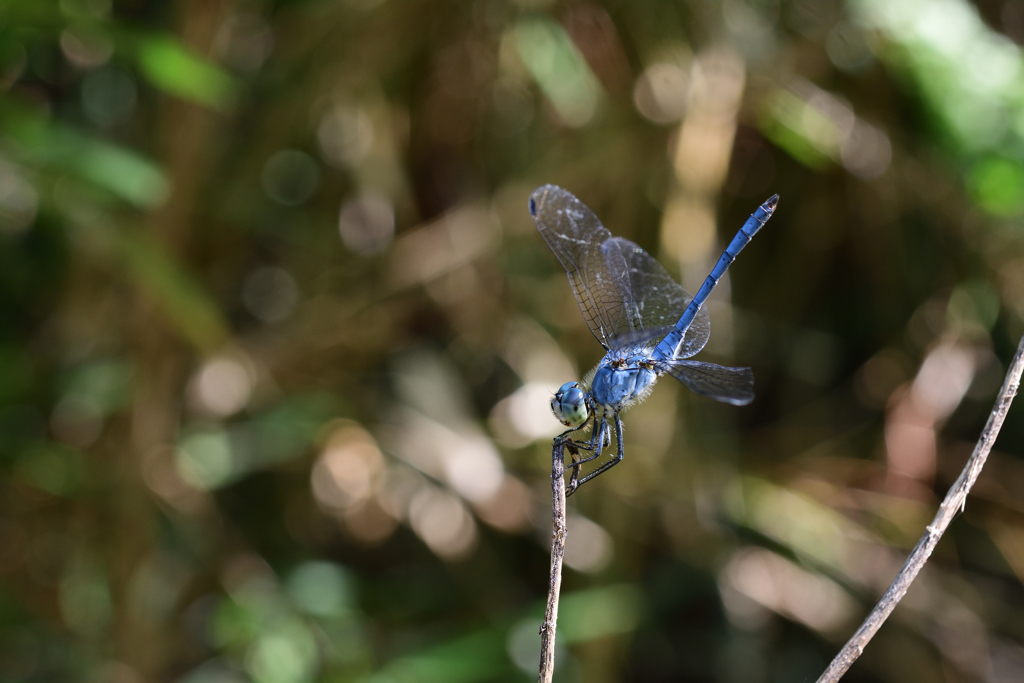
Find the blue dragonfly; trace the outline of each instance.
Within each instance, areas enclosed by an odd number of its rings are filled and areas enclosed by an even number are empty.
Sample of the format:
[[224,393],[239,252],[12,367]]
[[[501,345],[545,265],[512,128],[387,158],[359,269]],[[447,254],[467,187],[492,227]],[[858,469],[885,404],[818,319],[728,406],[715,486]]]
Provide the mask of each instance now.
[[[567,494],[621,462],[624,456],[620,413],[649,394],[660,375],[670,375],[694,392],[733,405],[746,405],[754,399],[752,369],[734,368],[689,359],[704,347],[710,335],[709,315],[703,304],[738,254],[773,214],[779,195],[772,196],[753,213],[732,240],[694,297],[682,288],[654,258],[630,240],[612,236],[593,212],[570,192],[551,184],[536,188],[529,200],[529,209],[538,230],[567,273],[574,294],[587,325],[607,352],[596,368],[580,382],[567,382],[555,393],[550,407],[561,423],[570,429],[557,437],[556,442],[589,451],[588,456],[574,462]],[[613,458],[579,480],[579,465],[601,457],[601,451],[610,445],[613,425],[618,448]],[[594,422],[589,445],[573,441],[571,436]]]

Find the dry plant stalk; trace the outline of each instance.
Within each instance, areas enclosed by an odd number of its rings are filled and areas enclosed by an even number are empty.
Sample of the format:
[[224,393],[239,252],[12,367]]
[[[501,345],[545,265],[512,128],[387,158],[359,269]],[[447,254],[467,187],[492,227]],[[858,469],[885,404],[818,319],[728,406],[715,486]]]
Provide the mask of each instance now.
[[568,447],[574,462],[572,476],[570,482],[571,491],[575,489],[579,474],[579,466],[575,464],[577,452],[572,443],[563,441],[559,438],[555,440],[552,452],[552,513],[553,525],[549,588],[545,617],[540,629],[541,641],[541,656],[538,683],[551,683],[554,669],[554,660],[556,625],[566,534],[566,488],[564,480],[564,450]]
[[1024,337],[1022,337],[992,411],[973,452],[959,476],[948,492],[932,522],[916,545],[891,585],[859,628],[818,679],[817,683],[836,683],[862,653],[865,647],[903,597],[955,516],[964,509],[967,495],[977,479],[994,444],[1019,385],[1024,367]]

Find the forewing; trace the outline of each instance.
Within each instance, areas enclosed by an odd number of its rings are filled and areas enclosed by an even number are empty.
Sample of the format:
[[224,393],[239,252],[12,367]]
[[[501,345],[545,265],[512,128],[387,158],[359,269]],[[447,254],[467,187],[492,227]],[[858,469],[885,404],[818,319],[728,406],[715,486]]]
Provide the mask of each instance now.
[[568,191],[553,185],[544,185],[535,190],[530,198],[530,211],[538,230],[565,270],[586,323],[600,343],[606,348],[612,348],[612,340],[629,329],[622,297],[603,256],[601,245],[612,236],[591,210]]
[[[649,254],[630,240],[619,237],[611,237],[602,245],[606,266],[620,291],[624,320],[620,327],[625,328],[610,341],[613,348],[650,340],[660,340],[674,326],[693,297]],[[702,307],[684,335],[679,358],[686,358],[695,354],[703,348],[709,338],[710,322],[707,309]]]
[[746,405],[754,399],[754,377],[751,368],[739,368],[722,366],[706,362],[686,360],[667,361],[660,369],[674,377],[694,392],[717,400],[735,405]]

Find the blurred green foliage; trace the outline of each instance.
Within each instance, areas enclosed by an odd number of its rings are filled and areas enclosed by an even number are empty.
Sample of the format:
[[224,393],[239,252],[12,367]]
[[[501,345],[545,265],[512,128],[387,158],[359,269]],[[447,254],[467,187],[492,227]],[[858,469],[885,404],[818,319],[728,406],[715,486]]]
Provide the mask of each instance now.
[[[1024,8],[1019,0],[726,0],[709,2],[345,0],[2,0],[0,21],[0,681],[142,681],[295,683],[527,681],[535,675],[548,568],[550,393],[601,357],[557,264],[531,226],[525,202],[534,186],[557,182],[585,200],[614,232],[644,245],[692,290],[743,219],[771,193],[782,195],[778,212],[711,298],[712,340],[700,358],[755,367],[758,400],[742,409],[710,403],[666,380],[626,417],[627,461],[571,498],[566,573],[559,625],[557,681],[812,681],[891,579],[972,448],[1024,324]],[[1024,424],[1015,408],[975,493],[905,602],[848,676],[849,681],[1019,681],[1024,671]]]

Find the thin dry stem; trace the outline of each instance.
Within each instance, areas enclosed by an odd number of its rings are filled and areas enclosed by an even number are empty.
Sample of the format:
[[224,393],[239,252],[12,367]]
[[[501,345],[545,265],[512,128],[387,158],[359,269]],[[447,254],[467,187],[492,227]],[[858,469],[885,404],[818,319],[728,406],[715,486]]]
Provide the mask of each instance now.
[[1011,403],[1017,392],[1024,367],[1024,338],[1022,338],[1005,378],[990,416],[973,452],[960,475],[947,494],[932,522],[914,548],[900,571],[888,589],[854,635],[850,639],[819,678],[817,683],[836,683],[862,653],[865,647],[903,597],[927,560],[941,537],[957,514],[963,511],[968,493],[976,481],[995,442]]
[[[552,452],[552,512],[553,526],[549,589],[544,621],[541,626],[540,633],[542,639],[540,665],[538,683],[551,683],[554,669],[554,658],[557,614],[560,590],[562,568],[566,536],[566,488],[564,480],[564,449],[568,447],[575,463],[576,449],[570,444],[556,438]],[[579,466],[573,465],[572,484],[578,478]]]

